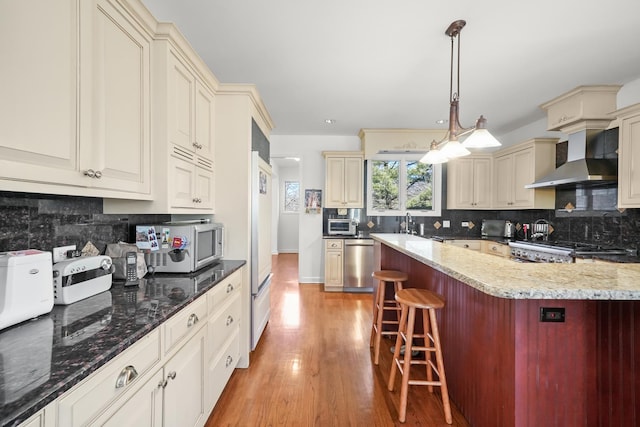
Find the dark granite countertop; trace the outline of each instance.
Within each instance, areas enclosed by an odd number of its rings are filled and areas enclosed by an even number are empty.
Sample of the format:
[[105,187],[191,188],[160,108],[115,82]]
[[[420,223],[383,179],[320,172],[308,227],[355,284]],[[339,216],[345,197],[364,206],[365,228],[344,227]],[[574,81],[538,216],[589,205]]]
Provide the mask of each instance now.
[[16,425],[22,422],[88,376],[124,350],[244,265],[245,261],[225,260],[191,274],[157,274],[141,280],[138,287],[124,287],[122,282],[114,282],[110,290],[66,306],[55,306],[51,313],[0,331],[0,426]]

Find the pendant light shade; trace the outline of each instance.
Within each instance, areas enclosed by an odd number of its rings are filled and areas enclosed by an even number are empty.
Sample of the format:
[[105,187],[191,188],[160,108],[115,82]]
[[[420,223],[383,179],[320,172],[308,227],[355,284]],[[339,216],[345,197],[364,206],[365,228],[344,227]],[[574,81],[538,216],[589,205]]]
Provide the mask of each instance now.
[[[449,128],[444,138],[440,141],[431,143],[431,149],[420,161],[424,163],[443,163],[451,159],[468,155],[472,153],[466,148],[484,148],[501,146],[500,142],[486,129],[486,120],[482,114],[477,121],[475,127],[464,129],[460,124],[459,120],[460,64],[460,33],[466,24],[465,20],[456,20],[449,25],[445,32],[450,38],[451,44],[450,102]],[[454,61],[454,46],[457,39],[457,61]],[[458,142],[458,138],[470,134],[463,143]],[[456,84],[454,89],[454,63],[457,74]]]
[[467,137],[463,143],[463,146],[469,148],[483,148],[498,147],[502,145],[486,128],[486,120],[483,116],[479,116],[481,117],[477,120],[475,129],[468,138]]

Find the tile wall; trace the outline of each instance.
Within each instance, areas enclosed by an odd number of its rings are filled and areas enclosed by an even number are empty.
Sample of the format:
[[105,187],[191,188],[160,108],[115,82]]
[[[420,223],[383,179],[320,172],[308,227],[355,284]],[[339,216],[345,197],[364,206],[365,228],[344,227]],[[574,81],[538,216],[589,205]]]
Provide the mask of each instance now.
[[102,214],[102,198],[75,197],[7,192],[0,192],[0,251],[27,249],[51,250],[55,247],[75,244],[78,249],[82,249],[87,242],[91,242],[102,252],[107,244],[122,241],[132,241],[132,229],[136,224],[165,222],[171,219],[171,215],[112,215]]

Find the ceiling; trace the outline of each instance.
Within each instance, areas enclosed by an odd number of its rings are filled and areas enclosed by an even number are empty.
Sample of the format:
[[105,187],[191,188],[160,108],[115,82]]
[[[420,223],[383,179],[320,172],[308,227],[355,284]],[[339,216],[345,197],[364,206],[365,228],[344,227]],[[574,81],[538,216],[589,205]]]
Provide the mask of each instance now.
[[[613,0],[606,2],[591,0],[540,0],[533,2],[459,0],[454,2],[432,2],[424,0],[269,0],[142,0],[158,20],[174,22],[222,83],[255,83],[275,125],[271,135],[356,135],[361,128],[447,128],[435,121],[448,118],[449,101],[450,39],[444,32],[453,20],[464,19],[468,23],[461,33],[460,98],[460,122],[468,128],[481,113],[489,120],[487,126],[496,137],[545,117],[539,105],[579,85],[602,84],[624,84],[640,77],[640,0]],[[335,124],[326,124],[324,119],[335,119]]]

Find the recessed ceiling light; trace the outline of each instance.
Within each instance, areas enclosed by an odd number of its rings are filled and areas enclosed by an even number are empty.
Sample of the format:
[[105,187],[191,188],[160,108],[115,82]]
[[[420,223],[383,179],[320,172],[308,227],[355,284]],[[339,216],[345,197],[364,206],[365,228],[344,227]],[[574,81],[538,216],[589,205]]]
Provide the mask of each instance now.
[[334,119],[325,119],[325,123],[328,124],[335,124],[336,122],[336,120]]
[[298,162],[300,161],[300,158],[298,157],[286,157],[283,159],[288,160],[292,160]]
[[436,124],[444,124],[448,122],[448,120],[444,119],[440,119],[436,121]]

